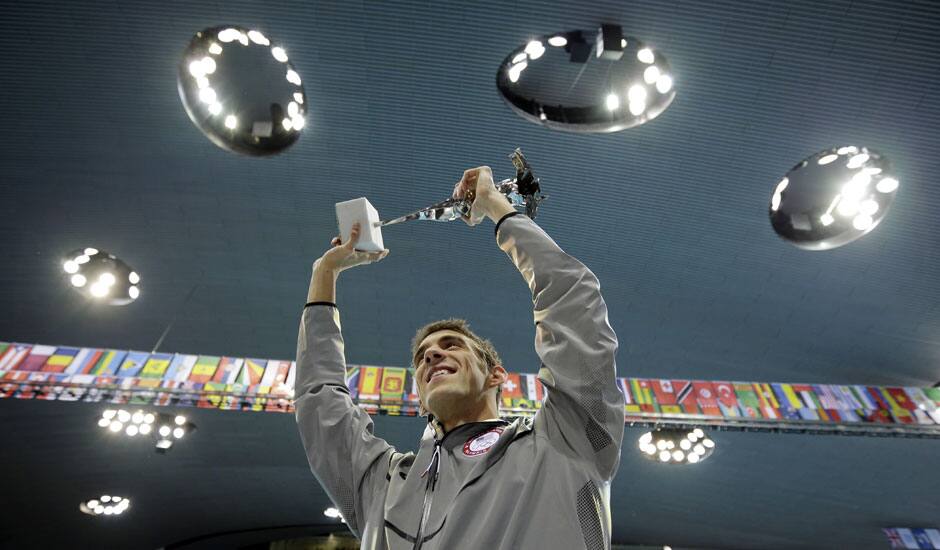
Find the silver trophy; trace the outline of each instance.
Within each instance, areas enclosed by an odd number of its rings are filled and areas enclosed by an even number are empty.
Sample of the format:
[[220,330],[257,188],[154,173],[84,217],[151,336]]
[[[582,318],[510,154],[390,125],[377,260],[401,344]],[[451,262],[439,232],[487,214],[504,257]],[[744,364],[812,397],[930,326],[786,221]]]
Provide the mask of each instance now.
[[[516,168],[516,177],[503,180],[495,184],[496,188],[501,192],[514,207],[522,207],[529,218],[535,219],[539,205],[547,196],[542,195],[538,178],[533,173],[521,150],[517,148],[509,157]],[[468,217],[472,206],[473,196],[463,199],[453,198],[447,199],[422,209],[396,218],[374,222],[374,226],[379,227],[396,224],[411,220],[425,220],[447,222]]]

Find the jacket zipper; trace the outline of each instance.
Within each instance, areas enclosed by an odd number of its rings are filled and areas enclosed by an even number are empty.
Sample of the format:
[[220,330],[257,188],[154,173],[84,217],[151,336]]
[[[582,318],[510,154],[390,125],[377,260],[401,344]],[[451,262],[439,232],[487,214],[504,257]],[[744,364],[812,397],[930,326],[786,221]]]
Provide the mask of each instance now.
[[422,516],[418,527],[413,550],[420,550],[423,545],[423,533],[428,520],[433,498],[432,494],[439,474],[440,460],[440,452],[441,440],[436,440],[434,452],[430,463],[422,475],[422,477],[427,477]]

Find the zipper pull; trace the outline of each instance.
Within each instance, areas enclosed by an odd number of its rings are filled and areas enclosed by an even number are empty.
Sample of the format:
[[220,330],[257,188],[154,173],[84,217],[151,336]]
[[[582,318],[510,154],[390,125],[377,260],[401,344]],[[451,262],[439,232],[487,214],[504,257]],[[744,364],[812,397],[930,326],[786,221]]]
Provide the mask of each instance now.
[[435,441],[435,447],[433,455],[432,453],[432,458],[427,467],[420,477],[424,478],[432,468],[434,468],[434,480],[436,480],[439,468],[435,466],[440,460],[440,443]]

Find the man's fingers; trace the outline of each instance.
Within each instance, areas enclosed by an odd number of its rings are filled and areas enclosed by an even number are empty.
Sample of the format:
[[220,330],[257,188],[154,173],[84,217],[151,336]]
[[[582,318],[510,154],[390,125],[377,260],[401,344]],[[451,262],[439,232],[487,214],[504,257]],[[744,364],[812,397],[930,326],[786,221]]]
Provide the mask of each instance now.
[[357,222],[353,226],[351,230],[350,237],[349,241],[346,243],[346,247],[352,251],[358,241],[360,233],[361,224]]

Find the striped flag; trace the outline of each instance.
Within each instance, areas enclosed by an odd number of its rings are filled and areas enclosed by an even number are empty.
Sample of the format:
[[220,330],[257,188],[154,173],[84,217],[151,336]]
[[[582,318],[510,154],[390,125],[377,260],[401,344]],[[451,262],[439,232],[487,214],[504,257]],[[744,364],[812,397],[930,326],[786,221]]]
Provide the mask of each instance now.
[[0,370],[7,371],[19,370],[18,368],[21,363],[29,353],[31,346],[22,344],[13,344],[7,348],[6,352],[0,357]]
[[103,352],[101,350],[92,348],[82,348],[76,355],[68,367],[63,371],[67,374],[72,375],[87,374],[87,372],[97,361]]
[[226,357],[222,357],[212,378],[212,382],[223,384],[230,384],[234,383],[243,366],[244,360],[239,358]]
[[685,414],[690,414],[699,415],[700,411],[697,404],[695,388],[690,380],[672,380],[672,385],[675,391],[677,403],[681,406],[682,410]]
[[544,390],[541,382],[538,378],[538,374],[527,373],[521,377],[525,390],[525,396],[539,408],[544,398]]
[[380,399],[381,395],[380,391],[381,385],[382,370],[380,367],[368,366],[364,366],[360,369],[359,402],[370,402],[377,403]]
[[79,348],[60,347],[52,354],[41,368],[40,370],[46,372],[63,373],[79,352]]
[[659,412],[658,405],[655,401],[649,379],[644,379],[632,378],[630,381],[635,401],[639,405],[642,412]]
[[780,419],[782,416],[780,412],[780,405],[769,383],[755,383],[751,385],[755,388],[755,393],[758,399],[761,413],[765,418],[774,419]]
[[285,391],[283,386],[287,378],[290,368],[290,363],[286,361],[274,360],[269,360],[267,363],[264,376],[262,377],[261,386],[266,386],[270,389],[271,393],[277,393]]
[[54,353],[57,348],[53,346],[34,345],[25,358],[20,364],[17,370],[30,372],[35,371],[39,371],[42,366]]
[[114,375],[128,352],[119,350],[106,350],[100,357],[97,363],[91,369],[89,373],[98,376],[109,376]]
[[160,353],[150,355],[140,372],[140,377],[150,379],[162,379],[173,357],[173,354]]

